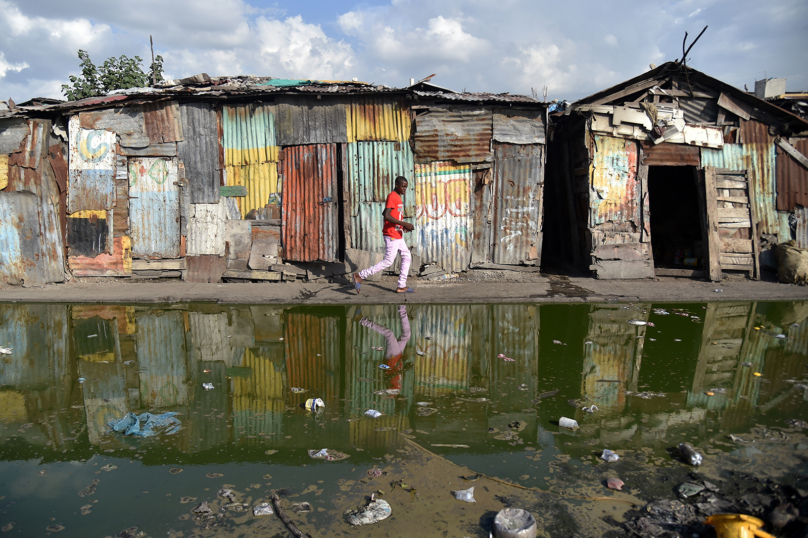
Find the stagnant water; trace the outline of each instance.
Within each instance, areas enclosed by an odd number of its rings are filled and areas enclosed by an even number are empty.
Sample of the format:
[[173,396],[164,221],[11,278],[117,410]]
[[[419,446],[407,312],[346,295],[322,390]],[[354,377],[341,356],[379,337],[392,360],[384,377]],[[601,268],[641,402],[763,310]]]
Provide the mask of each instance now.
[[[114,536],[136,525],[121,536],[290,536],[276,515],[255,517],[251,508],[280,489],[282,507],[303,532],[316,536],[488,536],[492,515],[505,506],[529,508],[539,521],[539,536],[622,536],[626,511],[658,498],[676,499],[676,487],[695,470],[678,460],[672,447],[689,440],[706,458],[699,472],[718,483],[736,468],[755,476],[805,480],[807,447],[800,422],[808,420],[808,303],[736,303],[563,305],[432,305],[343,307],[174,305],[117,306],[0,304],[0,347],[12,349],[0,357],[0,525],[3,536]],[[179,428],[158,428],[147,438],[110,431],[109,424],[128,414],[176,412]],[[372,493],[390,502],[393,516],[372,526],[350,527],[342,512],[360,507]],[[456,500],[450,492],[475,486],[474,505]],[[301,406],[310,398],[321,398],[326,407],[313,413]],[[561,416],[576,420],[581,427],[573,432],[557,425]],[[599,457],[605,447],[616,452],[622,460],[608,464]],[[608,490],[604,482],[614,476],[627,484],[622,491]],[[332,461],[311,458],[310,452],[326,449],[338,457]],[[191,512],[206,501],[212,514]],[[233,490],[229,498],[216,494],[223,488]]]

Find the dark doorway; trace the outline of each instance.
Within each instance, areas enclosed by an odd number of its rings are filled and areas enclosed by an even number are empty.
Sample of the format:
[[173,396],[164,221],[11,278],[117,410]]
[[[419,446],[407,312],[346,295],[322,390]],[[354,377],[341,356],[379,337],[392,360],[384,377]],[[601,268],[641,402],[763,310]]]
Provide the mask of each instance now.
[[704,247],[700,217],[700,210],[696,179],[696,169],[692,166],[649,166],[648,182],[652,249],[655,268],[690,269],[703,269]]

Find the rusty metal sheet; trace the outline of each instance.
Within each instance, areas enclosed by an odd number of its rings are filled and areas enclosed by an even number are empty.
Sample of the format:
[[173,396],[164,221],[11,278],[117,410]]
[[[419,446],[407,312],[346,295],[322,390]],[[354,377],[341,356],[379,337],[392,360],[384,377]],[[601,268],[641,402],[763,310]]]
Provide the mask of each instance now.
[[346,106],[347,120],[347,141],[351,143],[359,141],[381,141],[404,142],[409,141],[412,121],[403,99],[396,97],[356,96],[351,98],[350,104]]
[[690,146],[679,144],[670,144],[666,143],[654,144],[645,140],[642,144],[642,164],[649,166],[693,166],[700,167],[700,148],[695,146]]
[[232,352],[228,339],[229,332],[227,312],[220,312],[211,314],[196,312],[188,312],[190,332],[193,343],[193,358],[198,361],[217,361],[225,363],[229,362]]
[[619,224],[633,223],[638,228],[641,224],[639,211],[640,205],[640,189],[637,179],[637,143],[631,140],[595,135],[595,153],[590,169],[591,178],[590,209],[590,228],[608,222]]
[[493,133],[492,124],[492,114],[490,110],[474,107],[461,107],[431,107],[427,113],[416,116],[416,131],[414,137],[414,152],[418,163],[434,161],[454,161],[458,163],[480,162],[493,160],[490,145]]
[[[12,348],[14,352],[8,356],[4,355],[3,366],[0,370],[0,386],[12,387],[18,390],[40,390],[45,386],[59,385],[69,375],[67,351],[68,323],[67,306],[48,304],[0,304],[0,345]],[[4,197],[0,192],[0,201]],[[0,221],[0,230],[4,225]]]
[[223,274],[227,269],[227,258],[214,255],[204,255],[202,256],[190,256],[186,257],[187,268],[185,277],[185,281],[189,282],[212,283],[219,283]]
[[186,368],[185,331],[182,312],[173,311],[156,314],[144,314],[136,316],[137,330],[135,337],[138,360],[138,373],[141,405],[145,408],[163,408],[188,404],[188,376]]
[[217,203],[219,199],[220,173],[219,168],[217,114],[210,103],[185,103],[179,106],[183,133],[185,139],[177,144],[177,153],[184,166],[185,174],[190,192],[192,204],[204,204]]
[[149,145],[149,138],[145,131],[144,117],[141,111],[130,107],[105,109],[82,112],[78,115],[81,129],[90,130],[109,130],[118,135],[122,146],[134,148],[143,148]]
[[471,349],[471,307],[467,305],[427,305],[417,310],[413,322],[413,331],[415,335],[415,347],[424,353],[416,354],[414,362],[414,394],[424,397],[437,397],[457,392],[468,391],[472,366],[469,354]]
[[247,188],[247,196],[237,197],[236,201],[242,218],[246,216],[251,210],[264,208],[268,204],[280,204],[281,194],[281,187],[278,180],[278,162],[265,162],[238,166],[228,165],[226,169],[226,181],[229,186],[243,186]]
[[184,137],[181,115],[178,103],[174,101],[162,102],[144,104],[139,107],[143,114],[146,133],[149,139],[150,144],[158,144],[183,141]]
[[493,115],[493,139],[498,142],[516,144],[545,144],[545,137],[544,110],[529,110],[495,109]]
[[120,146],[120,154],[129,157],[173,157],[177,156],[177,143],[171,142],[169,143],[152,144],[143,148],[135,148]]
[[0,121],[0,154],[10,154],[19,150],[22,142],[29,132],[28,122],[20,118],[11,118]]
[[322,261],[333,262],[338,261],[338,243],[339,239],[338,216],[338,205],[336,144],[320,144],[284,148],[280,154],[280,174],[283,184],[282,233],[285,259],[293,261]]
[[82,211],[70,215],[67,221],[68,227],[67,232],[69,252],[70,256],[83,256],[92,258],[103,253],[110,253],[113,233],[111,228],[112,214],[105,211]]
[[808,207],[798,206],[794,209],[796,222],[795,237],[797,248],[808,249]]
[[322,317],[306,313],[286,312],[284,318],[284,338],[286,369],[289,386],[304,388],[312,395],[316,395],[324,400],[327,407],[331,405],[335,406],[340,395],[340,361],[342,340],[340,332],[340,320],[336,317]]
[[472,223],[470,213],[470,195],[472,176],[471,165],[456,166],[448,162],[435,162],[427,165],[415,164],[416,240],[417,252],[423,263],[438,263],[447,271],[462,271],[468,269],[471,253],[471,237]]
[[526,263],[539,264],[541,252],[541,225],[544,167],[543,145],[521,145],[495,143],[494,190],[494,263],[503,264],[519,264]]
[[129,162],[130,200],[130,226],[133,257],[179,258],[180,253],[180,237],[179,188],[177,184],[177,159],[163,158],[131,158]]
[[186,250],[188,256],[214,255],[225,256],[225,223],[227,216],[225,204],[212,203],[210,204],[191,204]]
[[68,257],[68,263],[73,276],[79,277],[86,276],[131,276],[132,272],[131,242],[129,237],[123,236],[112,238],[112,254],[103,253],[92,256],[76,256],[72,255]]
[[[414,178],[413,156],[408,143],[384,142],[358,142],[347,145],[347,180],[350,191],[351,217],[351,248],[383,253],[385,248],[381,229],[385,200],[394,187],[395,177],[403,176],[412,182]],[[415,215],[415,202],[414,189],[404,196],[404,218],[412,220]],[[413,234],[405,234],[405,238],[410,244]]]
[[0,215],[4,216],[0,221],[0,250],[3,254],[3,262],[0,266],[0,280],[14,285],[41,286],[48,282],[44,266],[36,261],[43,256],[39,220],[39,202],[35,194],[28,192],[0,192]]
[[756,216],[759,224],[757,233],[777,234],[781,231],[776,210],[776,181],[775,177],[776,149],[773,136],[769,135],[767,125],[753,120],[747,121],[741,120],[742,144],[725,144],[721,150],[702,148],[701,153],[702,166],[710,166],[735,170],[748,170],[750,185],[754,188]]
[[80,128],[78,116],[72,116],[69,122],[69,177],[68,212],[72,213],[83,210],[107,210],[112,208],[115,202],[115,190],[114,183],[116,158],[115,153],[116,138],[115,133],[103,130],[87,130]]
[[[778,147],[776,159],[777,210],[784,211],[793,211],[797,205],[808,207],[808,170],[796,160]],[[790,144],[803,155],[808,157],[808,138],[791,139]]]
[[346,106],[340,103],[323,105],[323,101],[312,98],[294,100],[289,103],[278,103],[276,110],[275,123],[277,142],[279,146],[286,146],[306,144],[319,144],[348,143]]
[[276,140],[275,126],[276,106],[258,103],[252,104],[225,106],[222,111],[222,146],[224,150],[224,162],[226,166],[239,166],[272,162],[277,162],[279,149]]

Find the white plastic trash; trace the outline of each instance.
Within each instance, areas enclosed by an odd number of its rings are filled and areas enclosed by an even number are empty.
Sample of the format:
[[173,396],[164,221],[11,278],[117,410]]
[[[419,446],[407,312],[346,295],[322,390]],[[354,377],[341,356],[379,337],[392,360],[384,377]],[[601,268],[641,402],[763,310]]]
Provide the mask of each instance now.
[[271,515],[274,513],[270,504],[271,503],[261,503],[253,507],[253,512],[255,516],[260,516]]
[[376,410],[370,409],[365,412],[365,415],[369,416],[373,418],[376,418],[382,415],[382,413]]
[[496,515],[494,522],[494,533],[497,538],[535,538],[537,531],[537,523],[533,515],[529,512],[525,510],[516,508],[505,508]]
[[451,492],[454,497],[459,500],[464,502],[471,503],[477,503],[473,496],[474,488],[473,486],[465,490],[457,490]]
[[619,456],[616,453],[609,449],[604,449],[600,458],[607,462],[615,462],[619,460]]
[[559,426],[566,429],[574,430],[578,429],[579,426],[576,420],[565,417],[561,417],[559,420]]
[[203,383],[202,385],[205,390],[210,390],[214,389],[214,385],[211,383]]

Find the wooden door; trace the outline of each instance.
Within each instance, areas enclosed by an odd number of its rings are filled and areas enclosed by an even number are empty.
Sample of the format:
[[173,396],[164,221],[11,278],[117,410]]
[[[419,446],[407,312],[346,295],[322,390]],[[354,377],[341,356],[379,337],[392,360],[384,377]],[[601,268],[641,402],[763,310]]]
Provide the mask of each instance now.
[[758,240],[757,236],[754,191],[750,186],[747,170],[734,170],[705,167],[700,174],[700,199],[703,234],[707,242],[706,263],[710,280],[719,281],[724,271],[745,271],[759,280]]

